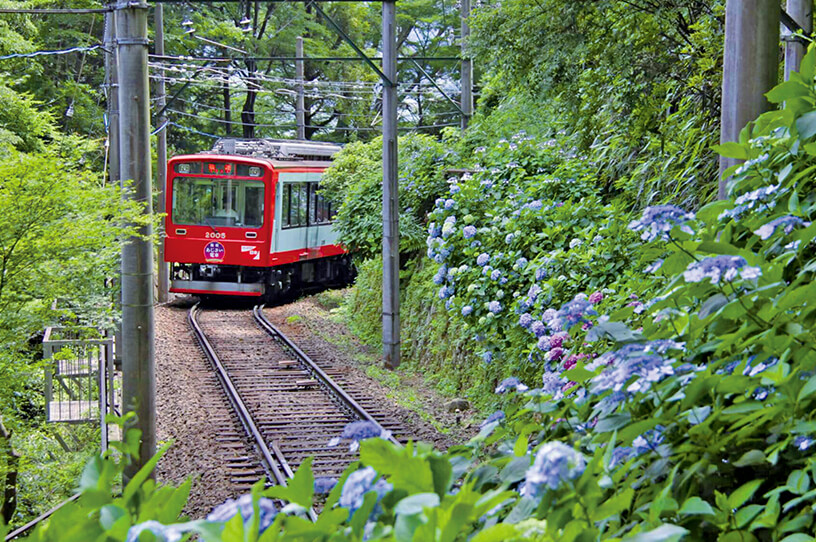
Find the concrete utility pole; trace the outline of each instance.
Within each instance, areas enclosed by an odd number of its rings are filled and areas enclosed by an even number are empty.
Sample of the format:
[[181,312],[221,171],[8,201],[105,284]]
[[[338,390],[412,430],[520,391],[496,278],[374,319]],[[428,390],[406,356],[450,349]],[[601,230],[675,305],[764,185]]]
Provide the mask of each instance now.
[[304,61],[302,60],[304,56],[303,37],[296,37],[296,70],[297,88],[296,111],[297,139],[302,140],[306,140],[305,119],[305,100],[304,77]]
[[383,356],[385,366],[391,370],[400,365],[399,275],[399,249],[397,151],[397,119],[396,84],[397,80],[396,53],[396,0],[382,0],[382,25],[383,49],[382,72],[390,82],[383,81],[383,94],[383,330]]
[[[155,452],[156,437],[155,430],[154,318],[153,311],[153,249],[151,239],[152,229],[149,224],[139,228],[140,237],[132,237],[126,240],[122,249],[122,314],[123,400],[125,412],[135,412],[137,416],[134,426],[141,430],[140,457],[124,471],[128,480],[146,463]],[[147,63],[148,55],[147,21],[148,4],[125,0],[119,0],[116,7],[120,125],[121,178],[132,182],[125,197],[144,204],[144,213],[149,216],[152,212],[151,196],[149,96]]]
[[[786,11],[791,17],[797,23],[801,26],[806,37],[813,33],[813,0],[787,0],[786,5]],[[805,44],[799,41],[787,41],[785,49],[785,64],[784,77],[785,81],[789,80],[791,72],[798,71],[801,61],[805,54],[807,48]]]
[[[159,131],[157,135],[157,173],[156,182],[159,193],[158,206],[158,212],[162,214],[166,213],[166,189],[167,137],[166,117],[163,113],[157,120]],[[164,232],[162,227],[158,249],[158,302],[163,303],[168,302],[169,288],[169,267],[165,260]],[[155,51],[157,55],[164,55],[163,4],[157,3],[154,8],[155,38]],[[166,94],[164,78],[164,69],[161,68],[157,91],[158,97],[157,106],[160,111],[164,111],[166,100]]]
[[461,65],[461,108],[462,112],[461,123],[461,129],[466,130],[473,111],[472,82],[473,63],[471,59],[466,57],[466,47],[467,41],[470,35],[470,28],[468,20],[470,13],[470,0],[461,0],[460,12],[461,22],[461,54],[462,58]]
[[[780,9],[778,0],[727,0],[726,16],[721,118],[721,143],[737,141],[741,130],[751,121],[771,107],[763,95],[777,84],[778,74]],[[740,160],[721,157],[718,199],[726,199],[727,180],[722,178],[724,172]]]
[[232,130],[231,123],[232,125],[231,110],[231,99],[229,83],[225,83],[223,87],[223,101],[224,115],[225,133],[228,138],[232,135]]

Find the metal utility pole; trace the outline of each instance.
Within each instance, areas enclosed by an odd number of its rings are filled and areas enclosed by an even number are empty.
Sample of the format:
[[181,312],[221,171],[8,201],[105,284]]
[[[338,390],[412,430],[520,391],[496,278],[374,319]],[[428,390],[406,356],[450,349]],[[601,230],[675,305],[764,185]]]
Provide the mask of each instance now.
[[[751,121],[771,107],[763,95],[777,84],[778,70],[780,10],[778,0],[727,0],[726,10],[724,66],[721,115],[721,143],[737,141],[741,130]],[[720,157],[720,176],[718,198],[725,199],[727,195],[727,180],[722,178],[724,171],[740,162],[735,159]]]
[[[125,477],[129,479],[146,463],[155,452],[156,437],[155,432],[154,316],[153,311],[153,264],[152,229],[149,223],[138,229],[139,236],[125,240],[122,250],[122,318],[123,404],[125,412],[135,412],[137,416],[133,426],[141,430],[140,456],[125,470]],[[116,14],[120,119],[120,139],[121,179],[131,182],[124,197],[144,204],[143,213],[148,216],[152,213],[151,194],[151,174],[148,70],[147,4],[128,0],[117,0]]]
[[385,367],[393,370],[400,365],[399,275],[399,249],[397,152],[396,51],[396,0],[382,0],[382,23],[383,49],[382,72],[389,81],[383,81],[383,313],[383,355]]
[[303,37],[296,37],[296,72],[297,88],[296,111],[297,139],[302,140],[306,140],[305,121],[305,100],[304,77],[304,58]]
[[[166,102],[166,94],[164,78],[164,69],[161,68],[157,91],[158,96],[157,106],[162,113],[157,122],[159,129],[157,136],[157,171],[156,182],[159,193],[158,206],[158,212],[162,214],[166,213],[166,183],[167,145],[167,128],[165,124],[167,119],[164,113]],[[158,248],[158,302],[163,303],[168,302],[169,290],[169,268],[164,256],[165,251],[164,240],[164,227],[160,233],[160,242]],[[157,55],[164,55],[163,4],[157,3],[154,8],[155,40],[155,51]]]
[[225,133],[228,138],[232,135],[232,130],[231,126],[232,122],[231,113],[231,99],[229,83],[225,83],[223,89],[223,101],[224,115]]
[[460,41],[462,59],[461,64],[461,108],[462,112],[461,123],[461,129],[466,130],[473,111],[472,82],[473,64],[472,59],[466,57],[466,47],[470,34],[470,28],[468,20],[470,16],[470,0],[461,0],[460,12],[461,22],[461,43]]
[[[786,5],[786,10],[792,19],[801,26],[806,37],[813,33],[813,4],[812,0],[787,0]],[[789,40],[785,46],[785,62],[784,77],[785,81],[789,80],[791,72],[798,71],[801,61],[805,54],[807,48],[806,44],[796,40]]]

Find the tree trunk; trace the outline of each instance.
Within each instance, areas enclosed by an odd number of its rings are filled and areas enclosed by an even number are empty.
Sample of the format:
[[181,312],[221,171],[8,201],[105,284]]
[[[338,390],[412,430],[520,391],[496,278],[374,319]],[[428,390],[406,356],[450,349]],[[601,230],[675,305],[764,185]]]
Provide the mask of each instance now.
[[255,104],[257,97],[257,84],[254,78],[257,68],[255,60],[247,60],[247,67],[249,74],[247,81],[247,93],[241,114],[243,137],[249,139],[255,137]]
[[9,524],[15,513],[17,501],[17,482],[18,474],[19,456],[12,447],[11,440],[11,432],[7,431],[0,418],[0,465],[4,466],[4,472],[0,472],[0,494],[3,498],[0,504],[0,514],[5,524]]

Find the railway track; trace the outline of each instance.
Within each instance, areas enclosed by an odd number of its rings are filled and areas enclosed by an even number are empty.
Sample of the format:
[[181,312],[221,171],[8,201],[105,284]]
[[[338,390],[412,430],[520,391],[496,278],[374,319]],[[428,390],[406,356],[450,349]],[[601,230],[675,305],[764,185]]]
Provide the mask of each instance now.
[[[343,371],[325,359],[313,359],[288,337],[266,319],[260,306],[249,312],[201,311],[195,305],[187,317],[196,339],[212,366],[239,424],[220,421],[215,426],[219,442],[245,449],[248,443],[254,450],[254,458],[239,453],[231,467],[237,468],[237,478],[247,484],[264,476],[274,484],[286,485],[286,481],[307,457],[313,456],[312,468],[315,476],[338,477],[356,457],[344,443],[334,448],[328,446],[329,439],[339,436],[346,424],[362,419],[375,423],[397,436],[390,439],[395,442],[406,441],[408,436],[402,424],[386,417],[385,412],[358,387],[351,387]],[[245,435],[236,435],[235,426],[243,428]]]

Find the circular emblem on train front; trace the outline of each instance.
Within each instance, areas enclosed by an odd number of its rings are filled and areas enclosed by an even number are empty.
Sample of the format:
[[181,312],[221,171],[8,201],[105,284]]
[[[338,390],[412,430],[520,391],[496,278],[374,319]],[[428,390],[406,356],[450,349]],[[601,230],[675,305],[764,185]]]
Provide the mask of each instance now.
[[211,263],[216,262],[221,262],[224,260],[225,252],[225,247],[221,243],[216,241],[212,241],[207,244],[204,249],[204,255],[206,261]]

